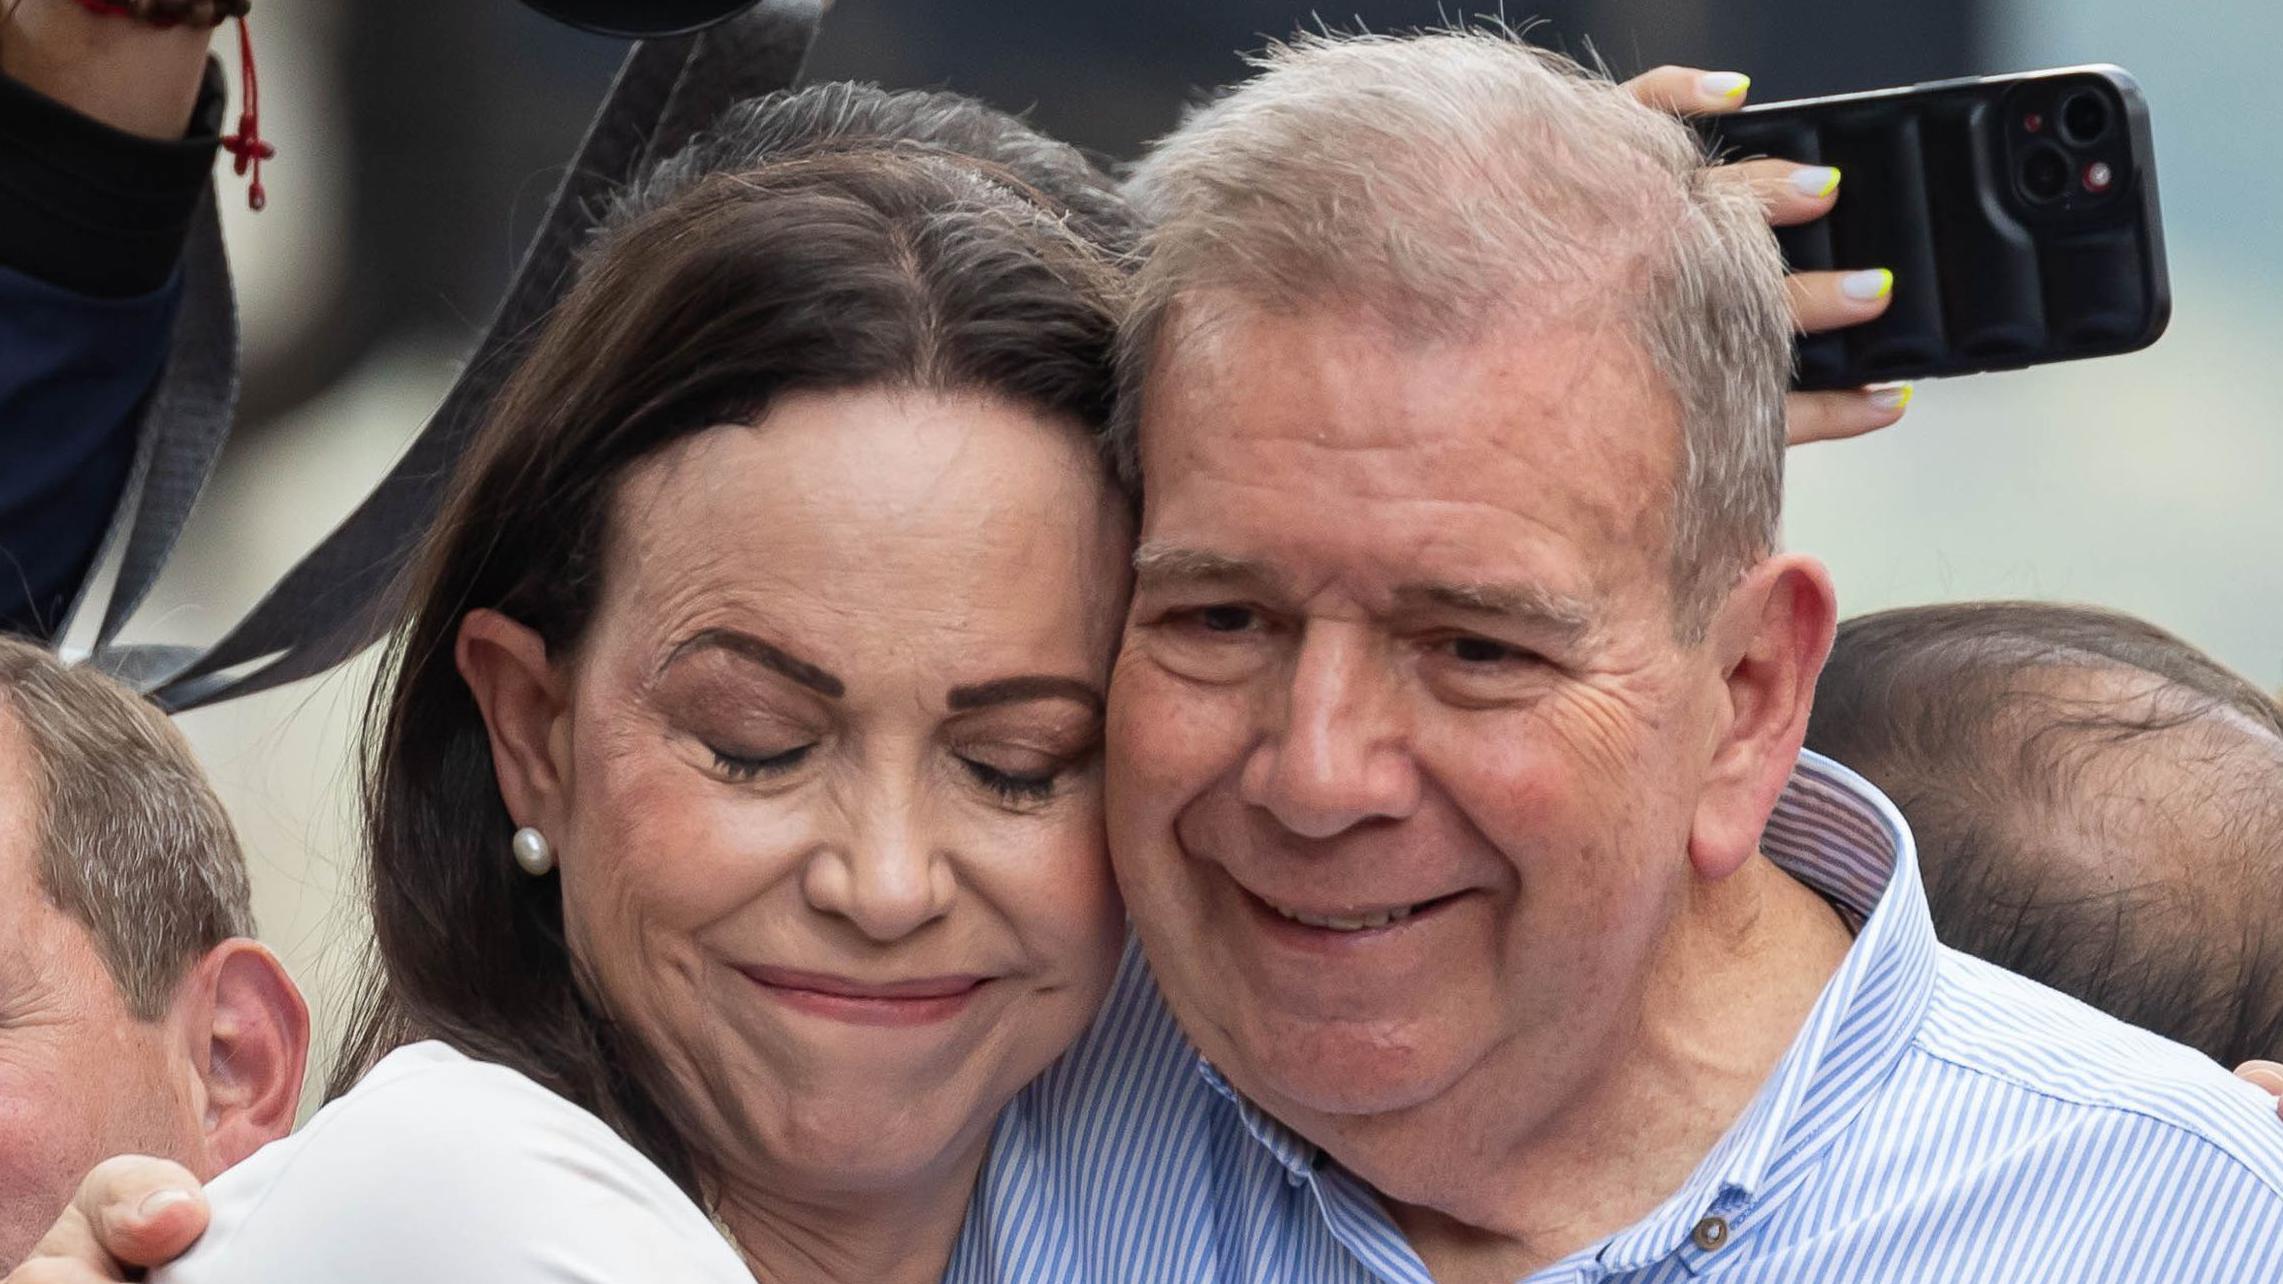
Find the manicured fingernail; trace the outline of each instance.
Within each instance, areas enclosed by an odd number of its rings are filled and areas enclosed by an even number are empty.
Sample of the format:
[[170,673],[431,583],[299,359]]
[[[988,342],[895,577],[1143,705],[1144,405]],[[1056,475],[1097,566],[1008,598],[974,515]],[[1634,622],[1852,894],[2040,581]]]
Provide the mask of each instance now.
[[1699,84],[1700,92],[1706,99],[1716,101],[1727,101],[1739,98],[1747,92],[1751,84],[1750,77],[1741,73],[1729,72],[1713,72],[1702,75]]
[[1790,176],[1790,183],[1797,192],[1804,196],[1818,198],[1830,196],[1837,188],[1841,180],[1841,172],[1837,167],[1819,166],[1796,168]]
[[1897,411],[1907,409],[1913,398],[1915,390],[1913,384],[1901,383],[1871,389],[1870,402],[1876,408],[1883,411]]
[[1885,297],[1892,291],[1895,276],[1889,269],[1880,268],[1847,273],[1840,282],[1841,293],[1847,298],[1858,301],[1874,301]]
[[192,1197],[188,1191],[170,1188],[155,1191],[144,1199],[138,1209],[138,1215],[146,1218],[155,1216],[169,1208],[190,1202]]

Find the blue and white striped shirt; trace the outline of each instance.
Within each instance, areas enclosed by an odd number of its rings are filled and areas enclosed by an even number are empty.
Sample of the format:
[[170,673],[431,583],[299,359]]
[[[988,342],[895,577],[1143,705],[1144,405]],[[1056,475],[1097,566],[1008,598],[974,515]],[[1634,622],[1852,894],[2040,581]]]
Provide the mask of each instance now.
[[[2197,1054],[1936,943],[1906,824],[1875,788],[1831,761],[1805,753],[1767,828],[1762,850],[1860,923],[1857,939],[1762,1091],[1679,1191],[1641,1221],[1534,1274],[1530,1280],[1656,1284],[1704,1275],[1752,1281],[2087,1281],[2283,1281],[2283,1129],[2268,1098]],[[1428,1284],[1431,1278],[1367,1186],[1228,1089],[1182,1037],[1132,947],[1096,1026],[1004,1115],[947,1279],[959,1284],[993,1281],[1250,1282]]]

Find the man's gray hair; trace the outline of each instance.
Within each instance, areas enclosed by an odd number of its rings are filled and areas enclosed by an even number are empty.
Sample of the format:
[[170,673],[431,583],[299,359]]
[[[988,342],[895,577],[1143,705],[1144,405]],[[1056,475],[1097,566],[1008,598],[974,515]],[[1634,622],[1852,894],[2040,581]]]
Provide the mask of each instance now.
[[1185,325],[1172,319],[1182,304],[1206,297],[1281,313],[1327,305],[1358,308],[1408,339],[1465,341],[1501,322],[1617,303],[1618,315],[1674,392],[1683,427],[1672,524],[1678,629],[1693,639],[1740,573],[1774,546],[1779,522],[1791,334],[1781,258],[1757,200],[1743,183],[1715,169],[1698,138],[1681,122],[1641,105],[1607,77],[1501,31],[1466,29],[1399,37],[1312,35],[1272,46],[1252,60],[1259,74],[1191,115],[1138,165],[1127,188],[1151,226],[1121,355],[1121,416],[1115,440],[1120,467],[1137,479],[1145,377]]
[[159,710],[105,675],[84,666],[70,667],[28,641],[0,635],[0,714],[21,727],[32,758],[30,782],[0,781],[0,788],[32,790],[41,890],[55,905],[87,927],[132,1014],[146,1022],[164,1015],[182,978],[195,961],[227,938],[253,934],[249,881],[242,850],[225,813],[183,738]]

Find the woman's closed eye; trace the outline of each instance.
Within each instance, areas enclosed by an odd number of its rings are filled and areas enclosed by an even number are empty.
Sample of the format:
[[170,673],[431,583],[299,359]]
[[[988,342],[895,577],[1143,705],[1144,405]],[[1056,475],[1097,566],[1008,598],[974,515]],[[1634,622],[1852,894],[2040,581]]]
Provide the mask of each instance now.
[[727,779],[740,782],[750,781],[790,771],[804,761],[815,747],[813,742],[777,752],[757,755],[733,752],[708,744],[717,771]]
[[1039,803],[1050,799],[1063,772],[1060,766],[1042,771],[1030,772],[1009,771],[986,762],[962,756],[961,761],[967,771],[976,781],[1008,803],[1018,805]]

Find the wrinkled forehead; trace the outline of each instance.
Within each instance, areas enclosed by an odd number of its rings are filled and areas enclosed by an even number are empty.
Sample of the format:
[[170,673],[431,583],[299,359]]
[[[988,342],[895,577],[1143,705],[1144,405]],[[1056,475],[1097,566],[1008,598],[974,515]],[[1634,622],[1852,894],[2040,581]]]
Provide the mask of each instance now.
[[1185,306],[1171,321],[1150,372],[1140,429],[1147,534],[1164,535],[1163,523],[1194,517],[1189,492],[1210,486],[1218,516],[1231,492],[1311,493],[1362,518],[1367,507],[1401,506],[1418,516],[1443,508],[1454,534],[1474,526],[1512,525],[1563,538],[1583,557],[1630,551],[1664,564],[1680,451],[1679,406],[1630,331],[1610,308],[1568,308],[1543,318],[1517,314],[1456,336],[1408,331],[1365,309],[1330,307],[1278,312],[1208,298]]

